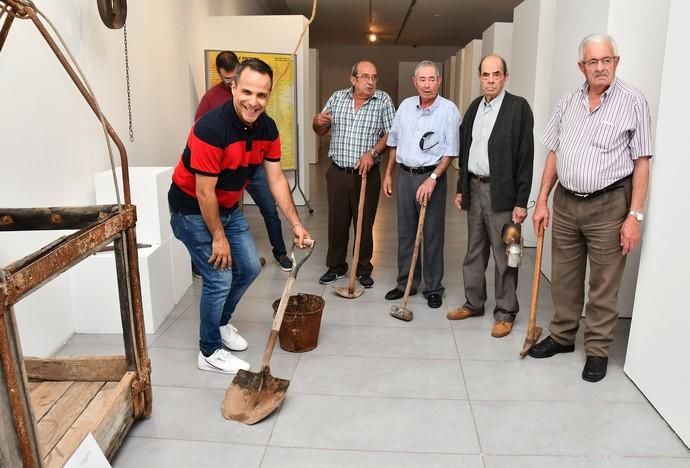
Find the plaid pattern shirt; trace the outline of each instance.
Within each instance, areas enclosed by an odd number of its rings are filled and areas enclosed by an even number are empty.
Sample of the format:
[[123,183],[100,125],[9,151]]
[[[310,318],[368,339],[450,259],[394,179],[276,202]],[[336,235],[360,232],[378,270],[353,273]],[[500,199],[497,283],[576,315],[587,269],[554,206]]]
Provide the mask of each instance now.
[[[371,149],[383,135],[389,133],[393,122],[395,111],[391,98],[388,94],[380,90],[376,90],[373,96],[366,101],[359,110],[355,111],[354,107],[355,103],[352,92],[352,87],[334,92],[324,106],[322,112],[331,111],[331,138],[328,156],[336,164],[341,167],[354,167],[363,153]],[[375,160],[375,164],[380,162],[380,157]]]

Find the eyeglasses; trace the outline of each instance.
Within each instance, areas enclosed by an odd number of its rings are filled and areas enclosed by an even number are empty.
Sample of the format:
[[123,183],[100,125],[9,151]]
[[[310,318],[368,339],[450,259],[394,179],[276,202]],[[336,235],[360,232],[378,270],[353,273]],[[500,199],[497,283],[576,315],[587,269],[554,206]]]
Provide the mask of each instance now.
[[600,59],[592,59],[582,62],[586,66],[590,68],[594,68],[597,67],[598,63],[600,63],[604,66],[609,66],[619,59],[619,57],[615,57],[607,56],[609,57],[604,57]]
[[378,82],[378,75],[373,75],[364,74],[360,75],[352,75],[360,79],[363,81],[368,81],[374,83]]
[[[439,139],[431,138],[435,135],[433,131],[428,131],[423,134],[419,142],[419,146],[420,150],[425,151],[429,150],[441,143],[437,140]],[[435,140],[436,142],[430,143]]]

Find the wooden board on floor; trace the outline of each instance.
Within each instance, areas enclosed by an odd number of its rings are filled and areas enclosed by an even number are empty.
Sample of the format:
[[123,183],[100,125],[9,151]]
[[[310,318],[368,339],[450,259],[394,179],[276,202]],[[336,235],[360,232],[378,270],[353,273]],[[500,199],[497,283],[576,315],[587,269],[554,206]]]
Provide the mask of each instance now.
[[105,382],[74,382],[60,398],[37,424],[39,444],[39,450],[42,457],[47,456],[77,419],[103,386]]
[[36,421],[40,421],[44,416],[63,395],[74,382],[68,381],[63,381],[61,382],[41,382],[30,391],[30,397],[35,419]]
[[55,446],[51,452],[44,459],[44,465],[46,468],[55,467],[62,467],[67,461],[89,433],[94,431],[99,421],[99,417],[103,412],[112,402],[113,397],[118,384],[117,382],[106,382],[74,423],[67,431]]

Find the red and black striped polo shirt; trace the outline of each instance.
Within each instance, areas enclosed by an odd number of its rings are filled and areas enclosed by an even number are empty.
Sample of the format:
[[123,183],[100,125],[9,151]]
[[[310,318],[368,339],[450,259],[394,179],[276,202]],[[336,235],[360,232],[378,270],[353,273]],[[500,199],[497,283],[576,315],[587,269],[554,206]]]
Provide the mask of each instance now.
[[196,195],[196,174],[218,177],[215,191],[221,211],[233,209],[237,205],[243,189],[264,159],[276,162],[280,162],[281,152],[279,135],[275,122],[263,112],[251,127],[245,124],[239,119],[231,100],[205,114],[194,124],[179,162],[175,168],[168,197],[171,210],[192,213],[201,213]]

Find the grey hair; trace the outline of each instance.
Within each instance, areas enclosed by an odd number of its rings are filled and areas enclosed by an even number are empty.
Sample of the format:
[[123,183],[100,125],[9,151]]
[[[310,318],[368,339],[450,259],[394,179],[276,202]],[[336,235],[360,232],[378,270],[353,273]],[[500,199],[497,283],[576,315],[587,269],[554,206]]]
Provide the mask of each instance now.
[[596,33],[585,36],[580,43],[578,49],[578,60],[580,63],[584,62],[584,49],[591,43],[605,43],[610,45],[614,56],[618,58],[618,49],[616,41],[609,35]]
[[417,64],[414,71],[414,76],[416,77],[417,76],[417,72],[422,68],[427,67],[433,67],[435,71],[436,76],[440,78],[440,71],[435,63],[431,61],[427,60],[423,60]]

